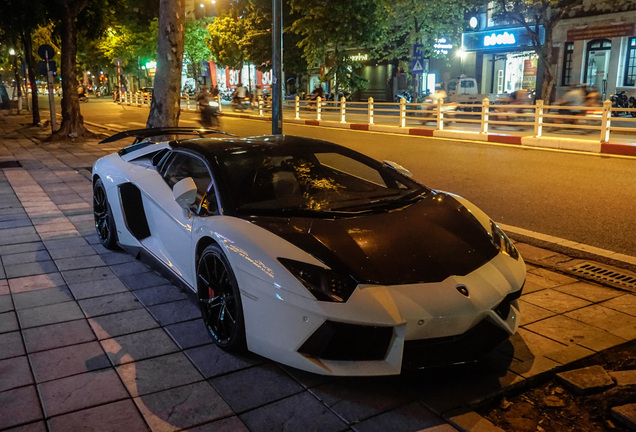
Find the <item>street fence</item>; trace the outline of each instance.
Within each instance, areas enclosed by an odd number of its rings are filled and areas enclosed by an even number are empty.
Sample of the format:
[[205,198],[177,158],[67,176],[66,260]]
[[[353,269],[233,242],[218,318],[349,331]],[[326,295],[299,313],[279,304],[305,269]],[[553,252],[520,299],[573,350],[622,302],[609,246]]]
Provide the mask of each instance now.
[[[389,102],[377,102],[370,98],[365,102],[352,102],[342,98],[338,101],[325,100],[319,97],[314,100],[302,100],[297,96],[293,99],[283,100],[283,111],[288,118],[322,121],[373,125],[380,121],[385,125],[414,128],[418,127],[433,130],[460,129],[470,127],[482,133],[501,132],[501,129],[519,131],[525,135],[536,137],[540,137],[551,130],[570,130],[599,137],[601,143],[609,142],[611,133],[634,132],[636,124],[636,108],[622,108],[612,107],[611,101],[607,100],[600,106],[577,106],[545,105],[542,100],[537,100],[535,104],[496,104],[486,98],[479,104],[444,103],[440,98],[437,102],[408,103],[402,98],[399,103]],[[122,93],[121,104],[151,107],[151,94],[139,92]],[[272,110],[268,100],[261,99],[250,104],[251,115],[262,117],[269,116]],[[198,111],[198,105],[193,97],[186,95],[181,99],[181,108],[185,111]],[[230,105],[223,105],[220,95],[218,98],[220,111],[232,109]],[[614,121],[620,121],[622,125],[613,125]]]

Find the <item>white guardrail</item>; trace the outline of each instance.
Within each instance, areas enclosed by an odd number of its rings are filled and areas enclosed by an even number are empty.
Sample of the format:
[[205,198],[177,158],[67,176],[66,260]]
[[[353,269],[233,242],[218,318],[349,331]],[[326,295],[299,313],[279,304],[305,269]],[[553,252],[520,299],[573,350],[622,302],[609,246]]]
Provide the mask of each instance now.
[[[314,101],[302,100],[297,96],[292,100],[283,100],[283,110],[297,120],[302,119],[336,121],[342,123],[361,123],[372,125],[382,119],[383,124],[404,127],[415,127],[413,123],[432,130],[443,130],[450,125],[470,125],[484,134],[497,127],[516,128],[525,131],[529,136],[542,137],[544,129],[557,128],[564,131],[570,129],[598,135],[601,143],[608,143],[612,132],[636,132],[636,108],[615,108],[608,99],[600,106],[578,106],[544,105],[543,100],[538,100],[535,105],[497,104],[484,99],[481,104],[469,104],[443,103],[441,99],[434,103],[407,103],[403,98],[399,103],[385,102],[375,102],[372,97],[365,102],[352,102],[342,98],[338,101],[331,101],[318,98]],[[135,92],[122,93],[122,104],[150,107],[151,95],[147,93]],[[264,100],[260,100],[250,107],[253,116],[268,116],[272,109]],[[181,98],[182,111],[198,111],[198,105],[193,97],[187,95]],[[229,102],[224,107],[220,96],[218,96],[220,110],[227,109]],[[624,126],[613,126],[612,121],[620,121]]]

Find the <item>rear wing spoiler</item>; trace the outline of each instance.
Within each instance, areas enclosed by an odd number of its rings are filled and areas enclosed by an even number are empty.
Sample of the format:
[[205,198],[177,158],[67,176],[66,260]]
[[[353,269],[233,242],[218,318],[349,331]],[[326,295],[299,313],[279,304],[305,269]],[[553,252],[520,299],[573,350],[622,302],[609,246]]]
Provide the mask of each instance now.
[[99,144],[109,143],[132,137],[136,138],[133,143],[134,144],[138,143],[148,138],[156,136],[177,135],[182,135],[197,136],[202,138],[210,134],[221,134],[229,136],[238,136],[236,135],[216,129],[185,127],[158,127],[156,128],[152,128],[129,130],[117,133],[99,142]]

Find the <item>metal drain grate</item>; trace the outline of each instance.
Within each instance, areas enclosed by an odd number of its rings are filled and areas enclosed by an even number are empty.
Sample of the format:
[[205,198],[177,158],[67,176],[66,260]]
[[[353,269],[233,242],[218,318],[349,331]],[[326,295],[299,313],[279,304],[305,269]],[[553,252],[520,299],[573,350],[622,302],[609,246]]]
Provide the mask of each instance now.
[[0,161],[0,169],[11,168],[17,168],[22,167],[22,166],[19,161],[15,160],[10,160],[8,161]]
[[587,263],[583,263],[571,268],[571,271],[608,282],[636,289],[636,277],[603,267],[595,264]]

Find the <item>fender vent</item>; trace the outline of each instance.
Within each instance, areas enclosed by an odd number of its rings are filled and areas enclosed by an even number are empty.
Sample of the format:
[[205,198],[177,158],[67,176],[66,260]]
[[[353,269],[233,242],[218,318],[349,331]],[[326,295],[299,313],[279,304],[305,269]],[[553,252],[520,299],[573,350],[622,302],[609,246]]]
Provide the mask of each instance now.
[[583,263],[571,268],[570,271],[607,282],[631,288],[636,290],[636,277],[610,269],[601,266],[596,264],[587,263]]

